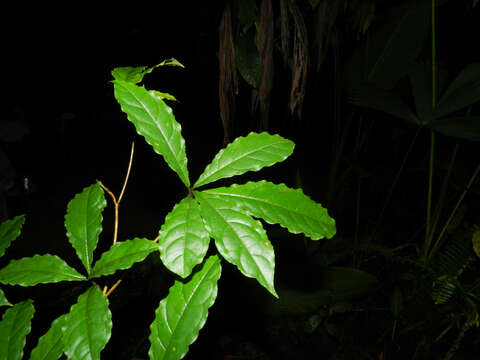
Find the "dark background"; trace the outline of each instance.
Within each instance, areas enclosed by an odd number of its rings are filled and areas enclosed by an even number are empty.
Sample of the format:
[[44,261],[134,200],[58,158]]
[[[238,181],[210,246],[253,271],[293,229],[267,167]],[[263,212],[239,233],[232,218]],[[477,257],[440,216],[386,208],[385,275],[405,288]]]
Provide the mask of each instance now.
[[[13,244],[1,264],[12,258],[48,252],[60,255],[74,266],[80,265],[66,239],[63,220],[68,201],[85,187],[99,180],[118,195],[128,163],[131,143],[135,139],[136,149],[132,172],[120,213],[120,240],[135,236],[154,238],[172,206],[184,196],[185,189],[176,176],[133,129],[114,98],[110,72],[114,67],[152,65],[172,56],[185,65],[185,69],[162,67],[146,77],[145,87],[173,94],[180,102],[171,104],[185,140],[191,178],[195,179],[223,144],[223,133],[218,106],[218,29],[224,1],[201,2],[169,1],[154,6],[118,5],[102,8],[80,3],[76,5],[17,5],[2,12],[2,110],[0,120],[20,120],[29,131],[18,141],[0,144],[15,170],[15,190],[6,197],[10,216],[27,213],[22,237]],[[327,176],[333,111],[333,63],[328,54],[323,70],[317,74],[312,73],[307,91],[302,125],[284,125],[286,109],[284,92],[288,94],[289,81],[279,79],[272,100],[272,131],[296,141],[298,153],[290,160],[265,174],[289,185],[295,185],[295,170],[301,169],[306,193],[321,203],[327,196],[321,192]],[[228,354],[249,352],[239,344],[262,344],[261,339],[266,291],[225,263],[217,302],[212,308],[206,325],[187,358],[210,354],[227,359]],[[108,358],[123,358],[117,349],[119,343],[128,342],[131,352],[141,355],[147,345],[140,340],[145,336],[159,300],[165,296],[174,278],[150,257],[145,267],[134,266],[134,275],[122,275],[126,279],[111,301],[114,314],[114,337],[103,353]],[[438,10],[437,31],[437,55],[455,74],[468,64],[480,60],[476,39],[480,33],[478,11],[467,1],[450,1]],[[403,148],[414,132],[395,118],[387,123],[380,121],[386,115],[368,112],[376,122],[362,165],[377,176],[370,185],[364,212],[366,217],[378,211],[377,200],[386,194],[376,186],[391,177],[401,160],[389,146],[392,127],[404,136]],[[3,288],[10,301],[38,296],[38,304],[34,334],[42,333],[55,316],[66,311],[83,288],[68,293],[69,285],[39,286],[43,295],[36,295],[36,289],[21,291],[13,286]],[[422,132],[412,158],[422,166],[420,173],[413,173],[412,185],[405,181],[399,199],[405,194],[419,200],[401,220],[391,220],[391,227],[404,226],[404,219],[420,225],[424,220],[426,150],[428,146],[428,132]],[[294,248],[278,244],[276,278],[287,282],[310,275],[294,270],[303,260]],[[352,235],[354,200],[333,214],[339,234]],[[111,235],[113,210],[109,206],[104,213],[103,247],[107,248]],[[479,157],[478,144],[466,143],[460,156],[469,165]],[[239,96],[238,119],[248,118],[249,98]],[[347,58],[352,52],[357,40],[346,37],[342,49],[342,57]],[[449,153],[453,139],[439,138],[439,148]],[[385,11],[394,3],[377,1],[378,12]],[[403,241],[399,235],[386,241],[393,246]],[[137,279],[143,276],[145,287],[135,288]],[[244,135],[253,129],[243,126],[237,135]],[[56,303],[51,298],[65,295],[65,301]],[[22,185],[25,178],[31,183],[26,192]],[[299,349],[294,343],[289,349]]]

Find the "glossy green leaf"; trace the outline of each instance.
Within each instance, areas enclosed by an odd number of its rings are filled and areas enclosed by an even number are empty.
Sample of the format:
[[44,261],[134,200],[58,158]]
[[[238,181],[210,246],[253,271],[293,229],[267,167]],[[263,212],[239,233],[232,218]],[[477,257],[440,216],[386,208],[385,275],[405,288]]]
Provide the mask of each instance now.
[[32,257],[13,260],[5,267],[0,270],[0,282],[5,284],[27,286],[32,286],[41,283],[54,283],[62,281],[75,281],[86,280],[85,276],[79,273],[74,269],[68,266],[63,260],[56,256],[48,254],[43,255],[35,255]]
[[100,259],[95,264],[90,277],[96,277],[108,275],[115,273],[118,270],[130,268],[134,263],[144,260],[151,252],[158,250],[158,245],[154,242],[150,240],[142,238],[134,238],[136,239],[118,242],[107,251],[103,253]]
[[480,63],[474,63],[469,65],[464,69],[461,72],[453,81],[447,89],[435,108],[435,117],[437,118],[451,114],[456,111],[464,108],[480,100]]
[[65,316],[62,328],[63,336],[64,351],[70,360],[100,360],[100,354],[110,338],[112,326],[111,313],[108,306],[108,298],[96,286],[92,286],[85,292],[79,296],[77,303],[72,306],[68,314]]
[[199,271],[195,273],[189,281],[185,283],[178,281],[171,287],[168,296],[161,301],[155,313],[155,319],[150,327],[151,333],[149,337],[150,343],[149,356],[151,360],[170,360],[181,359],[187,352],[189,347],[196,339],[200,330],[205,324],[209,309],[213,304],[217,295],[217,283],[221,273],[221,266],[219,256],[211,256],[205,262]]
[[36,346],[32,351],[30,356],[30,360],[56,360],[60,358],[63,353],[64,346],[62,339],[63,334],[62,329],[65,323],[65,319],[68,314],[63,314],[53,321],[49,329],[44,335],[40,337]]
[[275,264],[273,248],[260,221],[253,219],[241,208],[236,206],[235,202],[230,199],[209,196],[201,192],[195,192],[195,196],[200,202],[202,216],[207,226],[211,236],[214,238],[216,246],[221,255],[229,262],[235,265],[245,276],[254,278],[274,296],[278,297],[274,288],[274,268]]
[[93,259],[93,253],[97,245],[100,234],[102,230],[102,212],[106,205],[103,190],[99,184],[95,183],[85,188],[70,201],[67,208],[67,212],[65,216],[65,225],[69,241],[75,250],[79,258],[83,264],[89,275],[91,271],[91,266]]
[[16,304],[12,307],[6,310],[0,323],[0,359],[5,360],[18,360],[22,359],[23,351],[26,341],[26,336],[31,332],[31,320],[35,311],[33,304],[31,300],[27,300]]
[[301,189],[293,189],[289,188],[283,184],[275,184],[265,181],[251,182],[241,185],[235,184],[229,187],[217,188],[203,191],[204,196],[213,196],[227,200],[244,209],[246,213],[258,218],[264,219],[267,223],[274,224],[279,224],[287,229],[292,233],[302,233],[309,237],[313,240],[317,240],[325,237],[330,238],[334,236],[336,231],[335,220],[329,216],[327,210],[304,194]]
[[115,80],[114,85],[115,97],[128,118],[135,126],[138,134],[142,135],[145,139],[153,148],[155,152],[163,156],[170,168],[176,172],[184,184],[188,187],[190,186],[185,148],[185,142],[181,134],[181,125],[176,121],[171,108],[164,103],[159,97],[143,88],[124,81]]
[[177,204],[171,212],[167,215],[159,233],[159,242],[160,256],[164,265],[171,271],[184,278],[190,274],[194,266],[202,262],[207,251],[210,238],[200,214],[200,208],[197,202],[191,197],[187,197]]
[[7,299],[3,291],[0,288],[0,307],[5,306],[12,306],[12,305]]
[[5,221],[0,224],[0,257],[4,255],[5,251],[14,240],[20,235],[22,227],[25,221],[25,215],[20,215]]
[[293,153],[294,146],[293,142],[278,135],[271,135],[265,132],[261,133],[252,133],[244,137],[239,137],[236,139],[225,148],[219,151],[211,163],[205,169],[196,182],[194,188],[213,182],[219,179],[226,178],[245,173],[249,171],[257,171],[263,168],[284,160]]

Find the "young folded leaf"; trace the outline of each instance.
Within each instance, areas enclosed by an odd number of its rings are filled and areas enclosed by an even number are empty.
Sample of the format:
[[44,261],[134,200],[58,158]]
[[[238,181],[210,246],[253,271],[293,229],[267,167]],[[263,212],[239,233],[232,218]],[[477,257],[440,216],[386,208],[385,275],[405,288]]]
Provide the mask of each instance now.
[[100,234],[102,230],[102,212],[106,206],[106,202],[103,190],[99,184],[95,183],[85,188],[70,201],[67,208],[67,212],[65,216],[65,225],[69,241],[75,250],[77,255],[82,262],[89,275],[91,271],[91,266],[93,259],[93,253],[97,245]]
[[245,214],[244,210],[236,206],[235,202],[230,200],[211,196],[202,192],[194,192],[195,196],[200,202],[201,212],[211,236],[214,238],[216,246],[221,255],[229,262],[235,265],[245,276],[254,278],[274,296],[278,298],[274,286],[274,268],[275,264],[273,248],[261,223]]
[[20,235],[22,227],[25,221],[25,215],[20,215],[5,221],[0,224],[0,257],[4,255],[5,251],[14,240]]
[[100,259],[96,262],[90,275],[90,278],[98,277],[113,274],[118,270],[130,268],[134,263],[142,261],[152,252],[158,250],[158,244],[150,240],[142,238],[134,238],[136,239],[118,242],[107,251],[103,253]]
[[82,360],[86,359],[93,360],[100,360],[100,354],[110,338],[112,326],[111,313],[108,306],[108,298],[96,286],[92,286],[85,292],[79,296],[77,303],[72,306],[68,314],[66,314],[62,327],[64,350],[70,360]]
[[152,146],[155,152],[163,156],[169,167],[176,172],[187,188],[190,187],[190,183],[187,166],[187,160],[185,148],[185,142],[181,134],[181,125],[176,121],[171,108],[165,104],[165,102],[153,93],[151,93],[144,88],[125,81],[114,80],[114,95],[121,107],[122,111],[126,113],[129,120],[135,125],[137,133],[143,136],[148,143]]
[[214,197],[228,201],[243,209],[247,213],[255,217],[264,219],[267,223],[274,224],[279,224],[287,229],[292,233],[303,233],[314,241],[325,237],[330,238],[334,236],[336,231],[335,222],[328,214],[327,210],[304,194],[301,189],[293,189],[289,188],[283,184],[275,184],[263,180],[258,182],[250,182],[241,185],[235,184],[229,187],[224,187],[207,190],[202,192],[203,196]]
[[221,266],[219,256],[211,256],[205,262],[200,270],[194,274],[190,280],[185,283],[178,281],[171,287],[168,296],[161,301],[155,313],[155,319],[150,327],[151,333],[149,337],[151,346],[149,350],[149,358],[167,360],[182,359],[187,352],[189,347],[196,339],[200,330],[205,324],[209,309],[213,304],[217,295],[217,283],[221,273]]
[[0,270],[0,282],[4,284],[27,286],[31,286],[43,283],[54,283],[62,281],[77,281],[86,280],[86,277],[67,265],[65,261],[54,255],[46,254],[44,255],[35,255],[29,258],[22,258],[17,260],[13,260],[5,267]]
[[159,233],[159,246],[161,259],[164,265],[171,271],[184,278],[190,274],[194,266],[201,263],[208,249],[210,236],[200,215],[200,208],[197,202],[193,198],[187,197],[177,204],[171,212],[167,215]]
[[295,145],[293,142],[278,135],[271,135],[265,132],[261,133],[252,133],[244,137],[239,137],[231,143],[225,148],[219,151],[210,164],[206,168],[194,185],[194,189],[220,179],[242,174],[251,171],[256,171],[282,161],[292,154]]
[[119,80],[128,82],[136,84],[142,81],[145,74],[146,66],[141,66],[139,67],[119,67],[112,70],[111,74],[115,80]]
[[30,356],[30,360],[58,360],[63,353],[64,347],[62,340],[62,328],[64,324],[67,314],[63,314],[53,321],[50,327],[46,333],[39,338],[37,345],[32,351]]
[[150,73],[156,68],[162,66],[176,66],[184,68],[184,66],[174,58],[170,58],[172,59],[167,59],[156,65],[149,68],[147,66],[135,67],[119,67],[112,70],[111,74],[115,80],[120,80],[129,82],[135,84],[137,84],[142,81],[145,75]]
[[12,307],[6,310],[0,323],[0,359],[5,360],[20,360],[23,355],[23,351],[26,341],[26,336],[31,332],[31,320],[35,311],[31,300],[27,300],[16,304]]

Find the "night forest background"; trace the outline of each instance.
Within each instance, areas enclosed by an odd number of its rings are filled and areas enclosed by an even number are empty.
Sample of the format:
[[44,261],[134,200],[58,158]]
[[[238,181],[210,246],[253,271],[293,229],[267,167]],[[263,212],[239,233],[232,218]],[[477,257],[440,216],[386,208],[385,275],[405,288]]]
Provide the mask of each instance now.
[[[27,214],[22,233],[0,261],[1,268],[12,259],[50,252],[61,256],[74,267],[80,264],[65,236],[64,216],[68,200],[97,179],[119,194],[128,164],[132,140],[136,147],[130,180],[120,210],[119,240],[140,237],[155,239],[167,213],[185,194],[185,187],[146,142],[139,137],[113,97],[111,69],[121,66],[152,66],[172,56],[186,67],[161,67],[145,78],[144,87],[174,94],[178,102],[169,102],[182,128],[192,178],[196,178],[222,146],[254,130],[279,134],[296,142],[294,155],[285,162],[233,181],[240,182],[262,179],[303,188],[305,193],[326,207],[336,221],[337,235],[331,240],[312,241],[276,226],[265,226],[276,252],[275,284],[281,299],[277,301],[253,280],[244,277],[228,263],[223,266],[217,301],[211,308],[207,322],[186,358],[233,359],[470,359],[480,356],[479,306],[480,302],[480,174],[480,53],[477,41],[480,31],[480,6],[477,0],[437,0],[435,12],[435,56],[432,60],[432,1],[339,0],[236,0],[199,2],[171,1],[142,6],[132,3],[104,8],[91,7],[88,3],[15,5],[2,12],[2,111],[0,115],[0,194],[2,220],[21,214]],[[149,328],[157,305],[176,279],[153,255],[122,274],[123,283],[110,297],[114,325],[112,339],[101,355],[106,359],[147,358]],[[85,287],[62,283],[28,288],[1,286],[11,302],[34,298],[36,310],[26,354],[54,318],[65,312]],[[106,208],[100,248],[108,249],[113,225],[113,207]],[[111,286],[117,279],[104,279]]]

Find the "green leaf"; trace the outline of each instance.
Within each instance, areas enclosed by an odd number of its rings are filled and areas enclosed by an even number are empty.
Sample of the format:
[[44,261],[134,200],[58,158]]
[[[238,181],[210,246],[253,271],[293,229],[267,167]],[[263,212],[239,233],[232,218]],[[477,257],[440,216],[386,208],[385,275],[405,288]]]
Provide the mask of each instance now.
[[399,286],[395,286],[391,296],[391,300],[390,309],[392,314],[395,319],[398,319],[401,314],[403,310],[403,297],[401,289]]
[[467,107],[480,100],[480,63],[474,63],[469,65],[464,69],[461,72],[455,79],[447,89],[435,108],[435,117],[442,117],[451,114],[456,111]]
[[260,221],[252,219],[242,208],[237,207],[233,200],[210,196],[201,192],[195,192],[195,196],[200,202],[202,216],[207,226],[211,236],[214,238],[216,246],[221,255],[229,262],[235,265],[245,276],[254,278],[274,296],[278,297],[274,288],[274,268],[275,264],[273,248]]
[[424,123],[430,121],[432,118],[432,95],[431,64],[425,63],[417,63],[409,70],[409,77],[412,89],[412,94],[415,102],[416,112],[420,123]]
[[419,122],[416,116],[405,102],[397,95],[389,91],[378,88],[371,84],[367,83],[363,83],[353,88],[348,100],[351,103],[362,107],[369,108],[384,112],[412,123],[418,124]]
[[330,290],[333,295],[333,301],[341,301],[350,299],[359,298],[374,290],[378,283],[376,277],[364,271],[355,268],[331,266],[326,268],[325,268],[318,274],[316,278],[318,282],[317,286],[325,290]]
[[32,300],[27,300],[16,304],[12,307],[6,310],[0,323],[0,359],[5,360],[18,360],[22,359],[23,351],[26,341],[26,336],[31,332],[31,320],[35,311]]
[[96,286],[92,286],[85,292],[79,296],[77,303],[72,306],[69,313],[65,317],[62,328],[63,335],[64,351],[70,360],[100,360],[100,353],[110,339],[112,326],[111,315],[108,305],[108,298]]
[[149,92],[154,95],[158,97],[158,98],[164,100],[162,99],[174,101],[178,101],[173,95],[166,93],[154,90],[150,90]]
[[0,257],[4,255],[5,251],[14,240],[20,235],[22,227],[25,221],[25,215],[20,215],[5,221],[0,224]]
[[82,262],[89,275],[91,271],[91,266],[93,259],[93,253],[97,245],[99,236],[102,230],[102,212],[106,205],[103,190],[99,184],[95,183],[90,186],[85,188],[82,192],[76,195],[69,203],[67,208],[67,212],[65,216],[65,225],[69,241],[75,250],[79,258]]
[[111,74],[115,80],[119,80],[129,82],[135,84],[141,82],[145,73],[146,66],[142,66],[140,67],[119,67],[112,70]]
[[144,76],[152,72],[156,68],[162,66],[178,66],[184,68],[184,66],[174,58],[170,58],[172,59],[167,59],[156,65],[149,68],[145,66],[137,67],[119,67],[114,69],[111,73],[114,79],[129,82],[133,84],[136,84],[142,81]]
[[163,263],[169,270],[184,278],[190,275],[194,266],[201,263],[208,249],[210,237],[202,219],[200,213],[200,208],[197,202],[191,197],[187,197],[177,204],[171,212],[167,215],[159,233],[159,242],[160,256]]
[[253,132],[245,137],[239,137],[236,139],[225,148],[219,151],[211,163],[205,169],[196,182],[194,188],[210,183],[219,179],[226,178],[245,173],[249,171],[257,171],[263,168],[284,160],[291,155],[295,146],[293,142],[278,135],[271,135],[265,132],[261,133],[255,133]]
[[437,119],[430,122],[426,125],[427,127],[443,134],[447,136],[475,141],[480,141],[480,116],[464,116],[462,117],[457,117]]
[[264,219],[267,223],[274,224],[279,224],[287,229],[292,233],[302,233],[309,237],[313,240],[317,240],[325,237],[330,238],[334,236],[336,231],[335,220],[328,215],[327,210],[304,194],[301,189],[291,189],[283,184],[274,184],[263,180],[258,182],[250,182],[241,185],[235,184],[229,187],[217,188],[203,191],[204,196],[213,196],[224,199],[236,204],[242,208],[244,212],[255,217]]
[[70,267],[61,259],[54,255],[46,254],[44,255],[35,255],[29,258],[22,258],[18,260],[13,260],[5,267],[0,270],[0,282],[4,284],[27,286],[32,286],[41,283],[53,283],[63,281],[75,281],[86,280],[85,276],[79,273],[74,269]]
[[424,46],[425,40],[429,31],[430,15],[431,7],[423,1],[409,1],[396,8],[392,8],[391,12],[385,16],[384,26],[378,28],[356,51],[346,67],[348,81],[354,87],[364,81],[375,84],[378,88],[391,89],[405,75]]
[[7,299],[3,291],[0,288],[0,307],[5,306],[12,306],[12,305]]
[[60,358],[63,353],[64,347],[62,340],[62,334],[63,336],[62,328],[64,325],[67,314],[63,314],[53,321],[50,327],[46,333],[39,338],[37,345],[32,351],[30,356],[30,360],[56,360]]
[[258,88],[260,81],[263,67],[262,60],[255,45],[253,35],[250,36],[248,35],[240,35],[235,48],[236,62],[239,72],[247,83],[254,88]]
[[154,68],[160,66],[175,66],[179,67],[184,68],[184,65],[179,62],[179,61],[174,58],[170,58],[163,61],[159,64],[154,67]]
[[150,343],[149,355],[150,359],[159,359],[168,360],[181,359],[188,352],[188,348],[196,339],[200,330],[205,324],[209,309],[213,304],[217,295],[217,283],[221,273],[221,266],[219,256],[211,256],[205,262],[200,270],[194,274],[190,280],[185,283],[178,281],[171,287],[168,296],[161,301],[155,313],[155,319],[150,327],[151,333],[149,337]]
[[95,264],[91,274],[90,278],[113,274],[118,270],[130,268],[134,263],[142,261],[152,252],[158,250],[158,244],[157,244],[150,240],[142,238],[134,238],[136,239],[118,242],[107,251],[103,253],[100,259]]
[[184,184],[188,187],[190,186],[185,148],[185,142],[181,134],[181,125],[176,121],[171,108],[155,94],[150,92],[143,88],[124,81],[115,80],[114,85],[115,97],[131,122],[135,125],[137,133],[143,136],[147,142],[152,146],[155,152],[163,156],[170,168],[176,172]]

